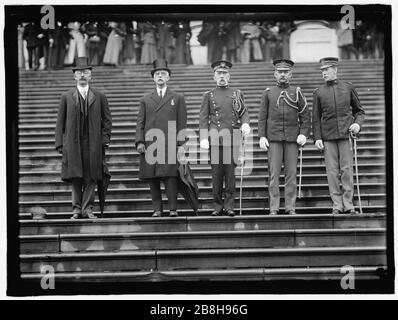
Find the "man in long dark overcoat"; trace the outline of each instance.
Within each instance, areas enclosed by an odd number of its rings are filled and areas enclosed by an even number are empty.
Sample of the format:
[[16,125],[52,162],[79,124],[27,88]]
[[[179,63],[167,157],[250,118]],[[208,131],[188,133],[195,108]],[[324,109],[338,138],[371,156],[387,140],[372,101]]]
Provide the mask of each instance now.
[[[177,209],[177,191],[178,166],[177,161],[185,152],[184,146],[185,140],[183,132],[186,127],[187,119],[186,105],[184,96],[174,91],[167,87],[167,83],[170,79],[171,71],[167,66],[167,61],[162,59],[158,59],[153,62],[154,69],[150,72],[157,87],[151,93],[147,94],[141,99],[139,112],[137,117],[136,140],[136,144],[137,150],[140,154],[140,164],[139,179],[149,182],[153,206],[153,216],[158,217],[162,216],[163,209],[161,196],[160,183],[164,183],[169,205],[170,216],[178,216]],[[177,139],[180,133],[182,133],[181,138]]]
[[72,219],[82,218],[97,218],[92,212],[94,201],[96,181],[102,179],[103,171],[103,149],[109,147],[112,123],[111,114],[106,96],[89,85],[92,67],[88,65],[88,57],[79,57],[73,70],[77,86],[64,93],[61,98],[55,132],[55,147],[59,153],[62,153],[62,180],[72,183],[72,200],[73,214]]

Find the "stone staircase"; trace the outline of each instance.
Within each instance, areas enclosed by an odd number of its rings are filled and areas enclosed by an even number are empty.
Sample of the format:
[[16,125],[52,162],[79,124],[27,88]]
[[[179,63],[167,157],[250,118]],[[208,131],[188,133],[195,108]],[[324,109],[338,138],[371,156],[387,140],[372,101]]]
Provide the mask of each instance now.
[[[92,85],[105,93],[109,100],[113,121],[112,142],[106,156],[112,176],[103,219],[71,221],[71,187],[60,180],[61,156],[54,151],[54,130],[60,94],[75,85],[71,70],[29,72],[21,71],[19,86],[19,181],[20,263],[22,278],[33,281],[41,278],[41,265],[52,265],[56,271],[56,278],[61,281],[136,281],[203,280],[335,279],[341,279],[340,268],[345,265],[354,265],[357,277],[365,279],[377,279],[386,265],[386,210],[384,62],[379,60],[341,62],[339,77],[355,85],[367,116],[358,144],[359,177],[364,215],[352,216],[332,216],[323,156],[310,141],[303,150],[302,198],[297,199],[297,216],[266,216],[264,209],[268,207],[267,168],[267,154],[258,148],[257,125],[258,107],[262,91],[274,84],[273,67],[258,63],[235,65],[232,70],[231,85],[242,89],[251,116],[252,136],[248,143],[246,163],[251,165],[251,173],[243,178],[242,216],[230,217],[209,217],[212,207],[211,173],[208,161],[191,165],[199,186],[201,207],[196,217],[182,198],[179,198],[179,218],[151,218],[152,206],[148,185],[138,180],[138,155],[134,147],[135,125],[139,99],[153,87],[149,66],[137,66],[118,68],[99,67],[94,69]],[[185,95],[188,111],[188,127],[198,132],[198,116],[203,92],[213,87],[212,72],[208,66],[189,66],[173,65],[169,86]],[[322,84],[318,64],[297,64],[292,82],[302,88],[311,107],[313,89]],[[48,213],[45,220],[31,220],[30,208],[34,206],[42,206]],[[190,152],[189,160],[208,159],[207,153],[199,148]],[[282,196],[281,206],[283,211],[283,181],[281,178]],[[355,189],[354,203],[358,201]]]

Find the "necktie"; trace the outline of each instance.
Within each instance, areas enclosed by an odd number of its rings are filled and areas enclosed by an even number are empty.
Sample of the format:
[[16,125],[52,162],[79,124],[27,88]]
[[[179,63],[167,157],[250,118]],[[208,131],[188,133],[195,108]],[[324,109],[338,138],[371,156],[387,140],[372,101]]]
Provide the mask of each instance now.
[[161,100],[162,98],[162,90],[159,90],[159,96]]

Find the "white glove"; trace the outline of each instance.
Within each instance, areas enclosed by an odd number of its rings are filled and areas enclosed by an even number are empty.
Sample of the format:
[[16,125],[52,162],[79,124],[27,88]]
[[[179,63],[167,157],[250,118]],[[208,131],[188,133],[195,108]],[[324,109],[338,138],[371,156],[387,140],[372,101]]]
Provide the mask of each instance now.
[[354,134],[358,134],[360,130],[360,128],[359,124],[355,123],[354,123],[349,127],[349,131],[353,133]]
[[243,125],[242,123],[241,129],[242,133],[246,136],[250,134],[251,130],[250,126],[248,125],[250,124],[245,123]]
[[181,147],[178,147],[177,152],[177,158],[179,163],[183,164],[187,163],[187,160],[185,154],[185,148],[183,146],[179,146]]
[[323,150],[324,148],[323,141],[321,140],[316,140],[315,145],[319,150]]
[[269,146],[268,140],[264,137],[261,137],[260,140],[259,144],[261,149],[265,149],[263,150],[267,151]]
[[202,139],[200,142],[200,148],[205,149],[209,149],[209,143],[208,139]]
[[306,140],[307,140],[305,136],[301,134],[297,137],[297,144],[301,145],[299,146],[304,146],[306,144]]

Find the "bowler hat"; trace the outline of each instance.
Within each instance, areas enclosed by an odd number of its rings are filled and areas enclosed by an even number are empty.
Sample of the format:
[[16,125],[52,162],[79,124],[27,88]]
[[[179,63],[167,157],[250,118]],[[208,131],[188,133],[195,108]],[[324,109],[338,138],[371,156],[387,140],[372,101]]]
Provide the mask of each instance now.
[[233,68],[232,67],[232,63],[228,61],[224,60],[220,60],[216,61],[211,64],[211,68],[215,71],[220,68],[227,69]]
[[273,65],[274,65],[276,70],[281,70],[279,71],[286,70],[291,70],[294,65],[294,62],[288,59],[275,59],[277,60],[273,60]]
[[88,65],[88,57],[77,57],[75,60],[75,66],[71,68],[74,73],[76,70],[83,70],[88,69],[92,70],[92,66]]
[[153,61],[153,68],[151,71],[151,76],[153,77],[155,72],[159,70],[164,70],[168,71],[169,75],[171,75],[171,71],[168,67],[168,63],[167,60],[161,59],[157,59]]
[[329,68],[327,67],[336,66],[338,65],[338,58],[332,57],[326,57],[321,59],[320,60],[321,65],[320,69]]

